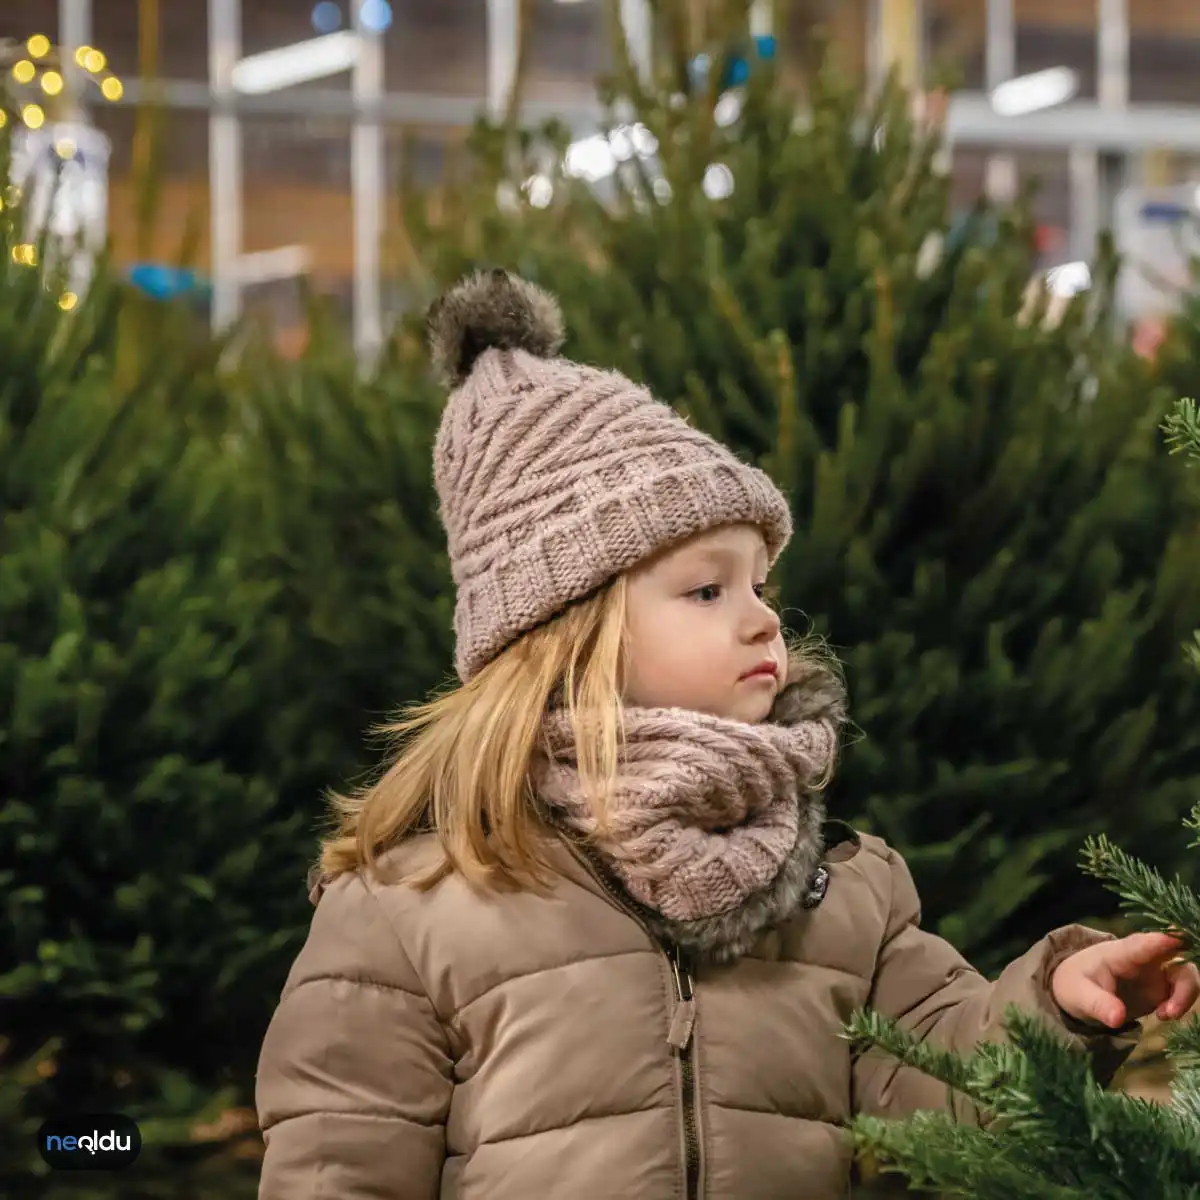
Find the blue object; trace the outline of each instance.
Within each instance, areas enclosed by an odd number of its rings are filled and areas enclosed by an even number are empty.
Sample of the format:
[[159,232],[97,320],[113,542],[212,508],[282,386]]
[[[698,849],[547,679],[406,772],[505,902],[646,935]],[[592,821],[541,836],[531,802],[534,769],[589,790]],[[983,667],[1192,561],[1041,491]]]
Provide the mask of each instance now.
[[342,25],[342,14],[339,5],[332,0],[321,0],[315,6],[312,13],[312,24],[315,31],[320,34],[328,34],[337,30]]
[[[743,45],[743,51],[727,59],[725,74],[721,82],[722,90],[743,85],[748,81],[751,68],[751,59],[769,61],[775,58],[777,44],[774,35],[756,35]],[[693,86],[698,88],[705,85],[713,63],[709,54],[703,53],[694,56],[689,63],[689,72]]]
[[724,82],[724,87],[734,87],[745,83],[749,77],[749,63],[743,58],[738,57],[730,60]]
[[1140,214],[1143,221],[1175,223],[1187,219],[1191,210],[1183,205],[1170,202],[1148,202],[1142,206]]
[[128,273],[131,284],[156,299],[167,299],[182,295],[206,293],[210,288],[210,283],[193,270],[152,263],[144,263],[133,266]]
[[362,27],[372,33],[381,34],[389,28],[392,22],[392,10],[388,0],[362,0],[359,17]]

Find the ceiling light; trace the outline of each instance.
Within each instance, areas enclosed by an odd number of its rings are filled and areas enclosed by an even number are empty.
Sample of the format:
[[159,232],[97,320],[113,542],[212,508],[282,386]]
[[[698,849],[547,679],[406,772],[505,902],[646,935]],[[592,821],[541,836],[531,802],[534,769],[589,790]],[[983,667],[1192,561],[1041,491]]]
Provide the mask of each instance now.
[[232,83],[235,90],[243,93],[260,94],[274,91],[334,74],[352,68],[358,58],[360,39],[353,31],[340,31],[243,58],[233,66]]
[[1060,66],[1014,78],[997,86],[991,93],[991,104],[994,111],[1002,116],[1013,116],[1024,115],[1061,104],[1071,99],[1079,90],[1079,76],[1071,68]]

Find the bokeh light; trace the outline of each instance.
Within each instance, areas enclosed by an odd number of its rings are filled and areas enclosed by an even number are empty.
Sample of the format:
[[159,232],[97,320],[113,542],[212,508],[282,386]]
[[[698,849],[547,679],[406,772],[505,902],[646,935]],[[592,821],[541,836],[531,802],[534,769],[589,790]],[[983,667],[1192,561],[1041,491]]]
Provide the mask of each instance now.
[[312,14],[312,24],[315,31],[319,34],[328,34],[336,31],[342,24],[342,13],[339,5],[332,0],[322,0],[314,6]]
[[363,28],[372,33],[382,33],[388,29],[392,22],[392,10],[388,0],[362,0],[360,11],[360,21]]

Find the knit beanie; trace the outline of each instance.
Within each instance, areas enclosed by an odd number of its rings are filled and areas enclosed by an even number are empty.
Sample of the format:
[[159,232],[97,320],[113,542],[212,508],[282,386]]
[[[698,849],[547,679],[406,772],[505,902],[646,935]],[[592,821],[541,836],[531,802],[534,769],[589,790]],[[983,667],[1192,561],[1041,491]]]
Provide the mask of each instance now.
[[515,640],[657,552],[702,531],[726,524],[747,523],[761,528],[773,564],[793,532],[788,502],[764,472],[747,464],[622,374],[555,357],[563,341],[563,318],[557,301],[540,287],[499,269],[467,276],[435,302],[429,312],[428,329],[433,360],[451,390],[435,442],[434,474],[456,592],[456,670],[465,683]]

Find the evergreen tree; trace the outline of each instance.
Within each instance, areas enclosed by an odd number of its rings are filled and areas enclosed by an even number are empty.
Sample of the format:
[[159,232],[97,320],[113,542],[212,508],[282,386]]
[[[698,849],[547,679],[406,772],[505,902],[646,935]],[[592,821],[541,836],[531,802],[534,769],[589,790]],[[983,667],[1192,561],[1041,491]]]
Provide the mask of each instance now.
[[[907,97],[892,86],[864,105],[858,87],[828,66],[798,98],[746,38],[745,5],[718,6],[701,41],[665,2],[655,78],[641,82],[620,50],[605,96],[614,173],[597,184],[564,170],[588,157],[553,123],[533,132],[481,126],[466,168],[427,206],[408,198],[408,282],[420,302],[473,265],[506,265],[543,283],[563,299],[571,356],[623,369],[749,459],[767,467],[789,495],[798,533],[777,571],[787,622],[825,634],[845,659],[855,716],[865,736],[849,749],[829,801],[838,815],[883,835],[910,858],[930,926],[990,970],[1059,922],[1102,918],[1103,890],[1071,871],[1075,849],[1098,822],[1134,853],[1162,852],[1200,769],[1200,696],[1176,653],[1180,638],[1200,622],[1198,505],[1176,473],[1158,470],[1156,436],[1169,399],[1142,362],[1109,336],[1112,260],[1098,263],[1096,287],[1053,323],[1043,321],[1045,298],[1024,306],[1034,255],[1026,211],[982,208],[949,236],[948,181],[938,168],[939,137],[910,120]],[[739,54],[750,63],[746,83],[728,84]]]
[[[290,893],[298,874],[296,821],[281,813],[263,731],[271,712],[269,682],[282,656],[269,618],[272,588],[244,577],[227,546],[229,527],[237,522],[235,465],[210,437],[228,418],[216,365],[221,349],[188,313],[155,305],[120,285],[104,265],[79,305],[61,304],[61,279],[38,268],[47,248],[23,249],[21,211],[13,205],[0,214],[0,860],[6,919],[0,924],[0,1194],[7,1196],[175,1196],[180,1162],[198,1163],[211,1149],[191,1136],[197,1121],[211,1121],[237,1098],[251,1067],[275,985],[278,960],[298,947]],[[138,1120],[145,1141],[136,1184],[112,1175],[90,1192],[40,1161],[33,1135],[50,1114],[116,1111]]]
[[[1192,1200],[1200,1195],[1200,1014],[1172,1027],[1167,1037],[1167,1053],[1175,1071],[1167,1104],[1103,1090],[1092,1077],[1086,1054],[1063,1041],[1035,1016],[1012,1009],[1005,1020],[1011,1044],[981,1045],[972,1057],[962,1058],[921,1044],[877,1014],[857,1013],[848,1030],[862,1051],[886,1051],[972,1098],[987,1116],[984,1129],[957,1127],[945,1114],[926,1112],[900,1123],[860,1117],[853,1126],[858,1147],[902,1172],[916,1185],[983,1200],[1013,1196],[1062,1200],[1086,1197],[1090,1200]],[[1116,846],[1106,835],[1096,835],[1084,843],[1083,868],[1120,895],[1122,905],[1148,928],[1180,936],[1192,957],[1200,943],[1200,896],[1178,876],[1170,880]],[[1200,460],[1200,413],[1194,400],[1180,401],[1163,426],[1171,451]],[[1200,635],[1197,631],[1184,647],[1191,664],[1200,671]],[[1200,805],[1196,803],[1184,825],[1200,834]]]

